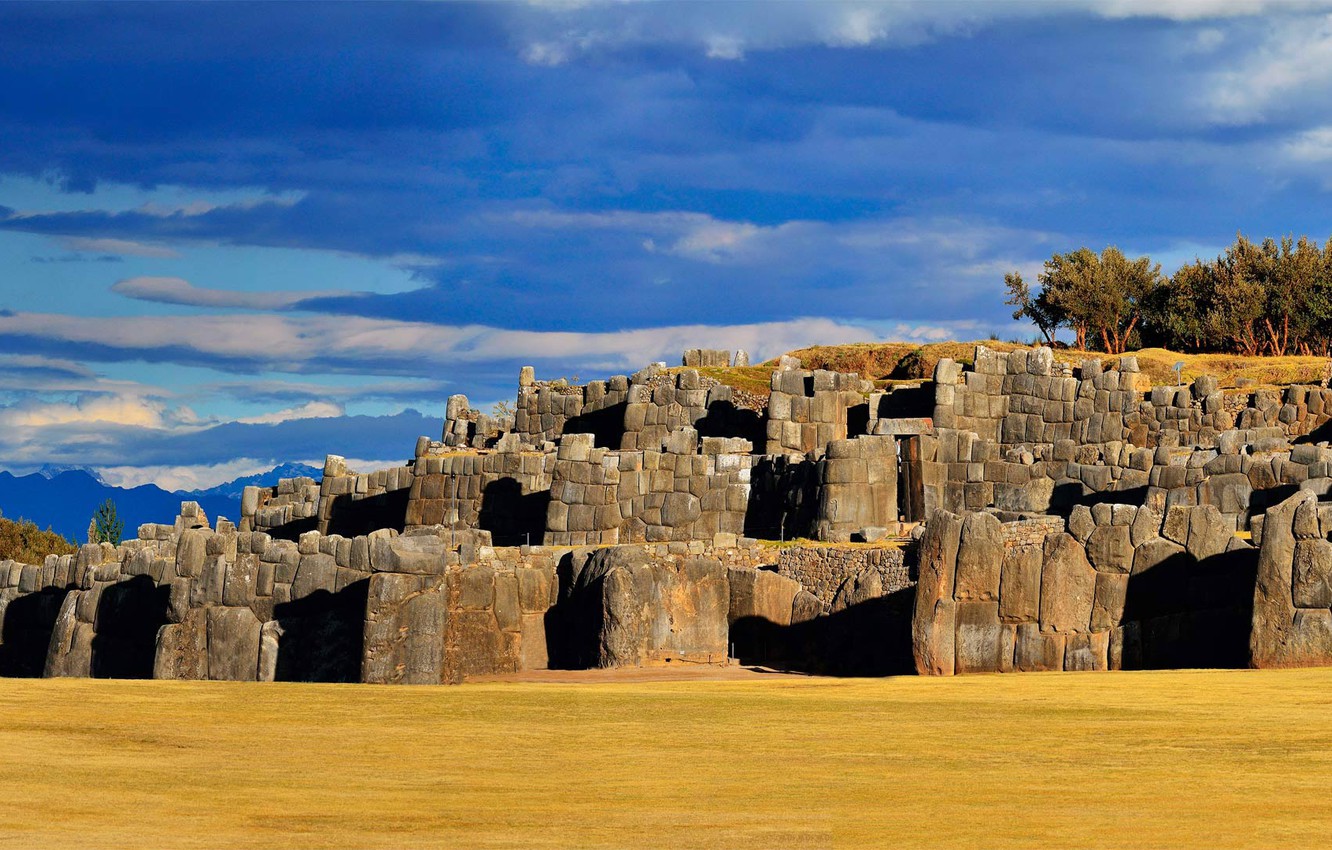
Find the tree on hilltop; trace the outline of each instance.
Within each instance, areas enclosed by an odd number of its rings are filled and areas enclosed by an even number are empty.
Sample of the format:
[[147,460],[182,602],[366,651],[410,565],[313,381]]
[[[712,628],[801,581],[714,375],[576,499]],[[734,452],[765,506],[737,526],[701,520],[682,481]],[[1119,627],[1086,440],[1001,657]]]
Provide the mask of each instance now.
[[114,501],[108,498],[97,510],[94,515],[95,531],[95,542],[100,543],[106,542],[116,546],[121,542],[123,531],[123,523],[118,517]]
[[1153,265],[1147,256],[1130,261],[1117,247],[1108,247],[1099,255],[1085,247],[1065,254],[1056,254],[1046,261],[1038,279],[1041,289],[1035,296],[1017,271],[1006,275],[1005,284],[1010,296],[1005,302],[1016,307],[1014,319],[1029,318],[1039,327],[1048,342],[1053,342],[1055,329],[1065,326],[1074,332],[1076,349],[1088,349],[1090,339],[1098,341],[1108,353],[1119,354],[1127,347],[1153,295],[1163,282],[1159,264]]

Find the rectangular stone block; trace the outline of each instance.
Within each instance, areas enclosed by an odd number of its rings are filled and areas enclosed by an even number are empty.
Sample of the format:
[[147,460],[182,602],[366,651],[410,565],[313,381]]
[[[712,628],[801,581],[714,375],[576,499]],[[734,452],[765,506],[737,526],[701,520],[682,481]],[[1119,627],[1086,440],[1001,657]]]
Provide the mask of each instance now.
[[1036,623],[1023,623],[1016,626],[1015,669],[1023,672],[1056,671],[1063,669],[1065,649],[1065,635],[1050,633],[1042,633]]

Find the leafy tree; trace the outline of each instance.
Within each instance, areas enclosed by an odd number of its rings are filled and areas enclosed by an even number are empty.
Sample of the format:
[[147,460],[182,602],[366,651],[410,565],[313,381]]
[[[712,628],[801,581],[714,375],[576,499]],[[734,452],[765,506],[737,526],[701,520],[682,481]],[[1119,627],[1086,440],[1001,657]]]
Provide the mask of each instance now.
[[1038,279],[1043,286],[1039,298],[1046,298],[1056,315],[1061,316],[1061,323],[1073,330],[1075,337],[1075,347],[1082,350],[1087,348],[1087,338],[1095,310],[1094,304],[1095,296],[1094,290],[1096,271],[1099,260],[1096,254],[1085,247],[1064,255],[1056,254],[1045,262],[1043,271]]
[[1098,344],[1109,353],[1120,353],[1133,343],[1143,341],[1185,351],[1229,351],[1247,355],[1332,354],[1332,238],[1321,248],[1308,237],[1267,239],[1258,244],[1238,233],[1234,243],[1213,260],[1197,259],[1166,279],[1146,256],[1133,261],[1111,246],[1098,255],[1085,248],[1050,257],[1040,276],[1040,291],[1033,294],[1016,272],[1005,277],[1009,303],[1018,308],[1013,317],[1035,320],[1049,342],[1058,326],[1073,329],[1079,348]]
[[118,517],[114,501],[108,498],[97,510],[94,515],[95,531],[95,542],[106,542],[116,546],[121,542],[123,531],[123,523]]
[[1104,350],[1111,354],[1123,354],[1142,316],[1144,305],[1163,281],[1160,264],[1153,265],[1147,256],[1130,261],[1117,247],[1110,246],[1104,250],[1093,266],[1092,287],[1085,306],[1087,324],[1099,334]]
[[1251,356],[1259,354],[1264,344],[1261,325],[1266,308],[1267,295],[1264,277],[1264,264],[1260,249],[1241,236],[1212,266],[1214,284],[1211,294],[1213,299],[1207,322],[1210,331],[1230,349]]
[[1143,309],[1142,334],[1151,344],[1179,351],[1201,351],[1213,348],[1213,339],[1208,324],[1209,305],[1213,302],[1214,276],[1212,268],[1200,260],[1182,267],[1144,300]]
[[1130,261],[1118,248],[1108,247],[1099,255],[1084,247],[1066,254],[1056,254],[1046,261],[1039,277],[1040,291],[1034,296],[1019,273],[1005,275],[1005,285],[1009,294],[1006,303],[1015,306],[1014,319],[1029,318],[1040,328],[1047,341],[1053,342],[1055,329],[1062,326],[1073,330],[1076,348],[1087,349],[1090,338],[1098,341],[1107,352],[1117,354],[1122,352],[1132,337],[1153,294],[1163,284],[1159,264],[1154,266],[1146,256]]
[[1019,272],[1014,271],[1005,275],[1005,285],[1010,296],[1004,302],[1016,308],[1012,314],[1013,320],[1029,319],[1038,327],[1047,344],[1055,344],[1055,334],[1064,317],[1050,302],[1044,289],[1037,296],[1033,297],[1030,288]]

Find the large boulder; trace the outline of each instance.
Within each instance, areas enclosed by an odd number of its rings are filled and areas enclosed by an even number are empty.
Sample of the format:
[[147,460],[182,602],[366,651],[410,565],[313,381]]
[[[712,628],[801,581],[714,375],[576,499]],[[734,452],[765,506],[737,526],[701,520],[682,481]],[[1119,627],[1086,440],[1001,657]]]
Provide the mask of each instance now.
[[437,684],[442,681],[444,636],[448,615],[443,582],[440,577],[394,573],[374,573],[369,581],[364,627],[361,681],[372,683]]
[[1296,540],[1294,552],[1293,583],[1293,602],[1296,607],[1325,609],[1332,608],[1332,543],[1324,538]]
[[1133,558],[1133,550],[1130,527],[1122,525],[1103,525],[1097,527],[1090,535],[1086,543],[1086,550],[1089,561],[1097,571],[1126,574],[1130,572]]
[[258,676],[258,664],[262,624],[249,607],[214,607],[207,610],[207,644],[208,678],[213,680],[256,681]]
[[956,603],[955,640],[955,673],[994,672],[1011,667],[1011,653],[1006,661],[1003,657],[1003,651],[1012,652],[1012,643],[1002,640],[1002,635],[1011,630],[1011,626],[1001,625],[998,618],[998,602],[967,602]]
[[1023,623],[1016,626],[1016,634],[1014,666],[1017,670],[1025,672],[1050,671],[1058,671],[1063,669],[1065,638],[1063,634],[1043,633],[1037,623]]
[[1002,562],[998,614],[1000,621],[1007,623],[1031,622],[1038,620],[1043,553],[1039,546],[1030,545],[1012,547],[1006,551]]
[[[1250,664],[1255,667],[1281,667],[1325,664],[1332,661],[1332,629],[1324,628],[1326,611],[1296,610],[1294,594],[1297,546],[1295,524],[1297,512],[1316,502],[1316,496],[1310,491],[1299,491],[1283,502],[1269,509],[1263,521],[1250,638]],[[1309,593],[1316,582],[1307,581],[1317,570],[1309,563],[1303,567],[1306,580],[1301,589],[1302,594]],[[1305,558],[1312,559],[1318,554],[1313,550],[1305,550]]]
[[1088,631],[1097,573],[1088,560],[1084,548],[1068,533],[1059,533],[1050,536],[1047,542],[1041,589],[1040,624],[1042,632],[1078,633]]
[[770,570],[734,567],[728,570],[729,594],[728,622],[733,625],[738,621],[748,618],[758,618],[780,626],[790,626],[795,597],[802,589],[798,582]]
[[919,573],[912,626],[912,648],[917,672],[922,675],[953,675],[955,666],[955,603],[953,597],[954,581],[962,524],[962,518],[941,509],[931,517],[918,544]]
[[1001,566],[1005,551],[1002,525],[996,517],[987,513],[979,512],[968,515],[962,523],[957,560],[954,598],[959,601],[993,601],[999,599]]

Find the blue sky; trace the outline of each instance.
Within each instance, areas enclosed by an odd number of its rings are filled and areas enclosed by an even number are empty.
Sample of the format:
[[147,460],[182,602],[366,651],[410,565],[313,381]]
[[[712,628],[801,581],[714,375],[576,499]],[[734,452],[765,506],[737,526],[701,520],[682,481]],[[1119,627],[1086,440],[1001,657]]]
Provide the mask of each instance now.
[[1332,235],[1332,5],[1212,1],[936,3],[159,4],[0,4],[0,465],[20,473],[47,462],[93,465],[124,484],[206,485],[273,464],[336,452],[370,464],[403,459],[420,433],[437,434],[447,395],[464,391],[482,407],[513,395],[518,366],[534,363],[540,376],[606,376],[698,346],[745,347],[759,358],[818,342],[1029,336],[1002,305],[1004,271],[1035,273],[1048,255],[1086,245],[1151,254],[1167,266],[1216,253],[1237,233]]

